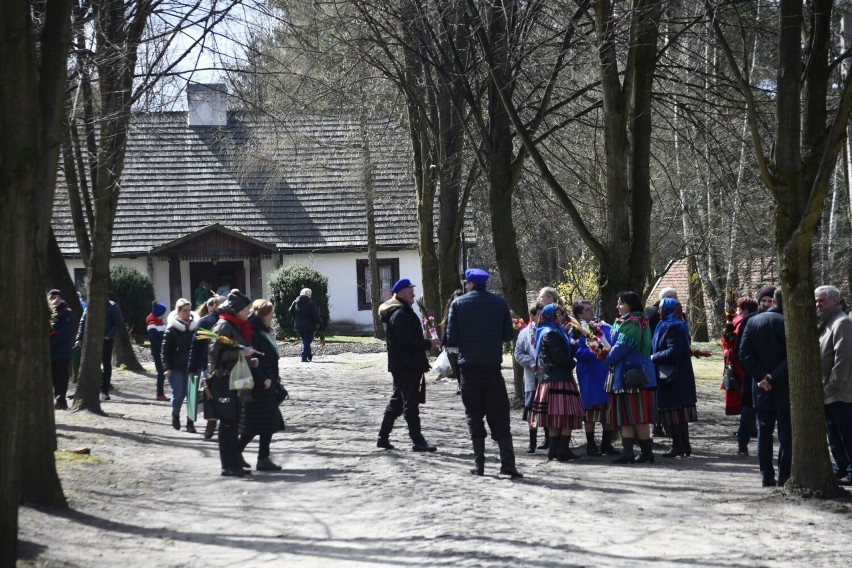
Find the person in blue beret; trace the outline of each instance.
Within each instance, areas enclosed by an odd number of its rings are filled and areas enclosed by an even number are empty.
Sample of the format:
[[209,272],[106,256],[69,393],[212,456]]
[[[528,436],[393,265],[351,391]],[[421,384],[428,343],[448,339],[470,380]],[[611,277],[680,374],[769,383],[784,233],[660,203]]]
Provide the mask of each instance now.
[[393,376],[393,390],[392,395],[386,407],[377,440],[377,447],[387,449],[395,449],[388,438],[399,415],[404,417],[408,425],[409,435],[413,443],[413,450],[419,452],[434,452],[437,448],[426,441],[422,433],[419,413],[421,377],[430,367],[426,353],[430,348],[441,346],[438,339],[424,340],[420,319],[413,310],[414,298],[414,284],[407,278],[401,278],[392,287],[393,296],[387,301],[380,305],[378,311],[385,328],[388,359],[388,370]]
[[471,284],[471,289],[452,303],[449,312],[446,346],[458,348],[461,379],[461,394],[468,426],[474,449],[475,466],[470,473],[484,475],[486,429],[483,421],[487,419],[491,432],[491,436],[498,444],[501,460],[500,473],[516,478],[524,477],[516,468],[509,419],[509,400],[501,368],[503,357],[503,342],[511,341],[514,332],[508,305],[504,299],[487,291],[488,272],[478,268],[470,268],[465,273],[465,280]]

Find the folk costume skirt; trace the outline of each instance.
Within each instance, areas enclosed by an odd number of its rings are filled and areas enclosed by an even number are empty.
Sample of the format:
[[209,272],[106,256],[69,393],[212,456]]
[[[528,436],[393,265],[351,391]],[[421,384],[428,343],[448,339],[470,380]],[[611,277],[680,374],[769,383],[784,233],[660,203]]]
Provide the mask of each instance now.
[[609,408],[608,404],[596,404],[598,405],[593,405],[585,409],[585,422],[590,423],[598,423],[605,424],[609,423]]
[[630,426],[638,424],[657,424],[656,390],[646,389],[627,390],[610,393],[610,423],[619,426]]
[[537,386],[532,405],[529,425],[534,428],[543,427],[563,429],[578,429],[582,427],[583,421],[585,415],[580,398],[577,384],[573,378],[566,381],[558,381],[542,382]]
[[695,405],[663,409],[659,409],[658,412],[660,423],[664,426],[672,426],[697,421],[697,409]]

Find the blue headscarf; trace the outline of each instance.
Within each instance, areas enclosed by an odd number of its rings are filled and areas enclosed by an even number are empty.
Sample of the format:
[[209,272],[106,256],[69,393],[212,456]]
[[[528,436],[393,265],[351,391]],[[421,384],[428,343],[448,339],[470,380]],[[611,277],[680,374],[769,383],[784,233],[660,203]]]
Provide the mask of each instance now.
[[556,320],[557,316],[556,311],[560,306],[555,302],[544,307],[541,311],[539,321],[535,330],[535,339],[534,356],[537,361],[539,353],[542,338],[546,330],[552,330],[559,334],[570,348],[570,341],[565,332]]
[[660,321],[655,330],[652,342],[655,352],[658,348],[657,342],[660,335],[671,326],[676,326],[681,327],[687,338],[691,337],[688,325],[683,319],[681,305],[677,299],[673,298],[664,298],[660,303],[659,309],[660,317]]

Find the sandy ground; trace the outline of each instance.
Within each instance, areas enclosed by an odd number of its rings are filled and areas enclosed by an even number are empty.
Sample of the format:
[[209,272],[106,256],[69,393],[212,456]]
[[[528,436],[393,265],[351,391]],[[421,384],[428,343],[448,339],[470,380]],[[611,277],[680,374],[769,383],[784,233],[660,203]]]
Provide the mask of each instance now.
[[[281,373],[292,397],[282,407],[288,428],[273,438],[272,458],[284,467],[282,473],[255,473],[247,479],[221,478],[216,441],[170,428],[170,404],[154,402],[153,376],[116,371],[113,399],[104,405],[108,418],[85,413],[57,412],[59,450],[90,447],[91,457],[58,452],[58,467],[71,508],[61,512],[22,507],[20,517],[20,565],[31,566],[512,566],[643,566],[647,565],[758,566],[842,565],[849,561],[851,502],[802,500],[761,486],[755,456],[736,457],[735,419],[723,415],[718,381],[700,382],[699,423],[692,428],[693,458],[670,460],[659,456],[652,466],[614,466],[607,457],[587,458],[568,464],[548,461],[542,451],[526,455],[527,433],[518,411],[512,415],[519,469],[527,476],[518,482],[498,475],[497,445],[489,440],[485,477],[471,477],[472,454],[455,381],[437,381],[433,372],[422,416],[424,435],[440,449],[434,454],[412,453],[402,419],[391,437],[398,450],[386,451],[375,448],[375,437],[391,384],[384,354],[321,355],[308,365],[291,356],[281,361]],[[244,455],[254,465],[256,445],[251,444]],[[575,444],[584,453],[582,434],[576,431]]]

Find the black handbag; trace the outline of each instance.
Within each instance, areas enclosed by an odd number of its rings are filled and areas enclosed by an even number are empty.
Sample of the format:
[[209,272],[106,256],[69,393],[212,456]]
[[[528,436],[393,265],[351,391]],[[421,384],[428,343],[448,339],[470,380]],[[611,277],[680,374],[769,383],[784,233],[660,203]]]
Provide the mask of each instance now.
[[279,382],[274,385],[275,391],[276,401],[278,405],[282,404],[286,400],[289,398],[288,392],[284,386]]
[[673,365],[662,365],[658,367],[658,383],[661,385],[668,385],[673,383],[675,378],[675,374],[676,367]]
[[739,390],[741,387],[740,382],[735,375],[733,367],[729,365],[725,365],[723,373],[723,389],[726,391],[732,391]]
[[623,385],[625,389],[633,390],[640,389],[646,386],[647,382],[647,377],[641,364],[632,363],[626,365],[623,375]]

